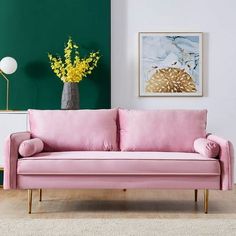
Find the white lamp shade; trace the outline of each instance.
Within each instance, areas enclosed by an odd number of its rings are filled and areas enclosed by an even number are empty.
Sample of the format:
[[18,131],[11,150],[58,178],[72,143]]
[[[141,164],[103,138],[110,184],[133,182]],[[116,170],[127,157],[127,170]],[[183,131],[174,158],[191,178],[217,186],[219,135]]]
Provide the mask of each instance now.
[[0,62],[0,69],[3,73],[7,74],[11,74],[15,72],[17,68],[17,63],[15,59],[11,57],[4,57]]

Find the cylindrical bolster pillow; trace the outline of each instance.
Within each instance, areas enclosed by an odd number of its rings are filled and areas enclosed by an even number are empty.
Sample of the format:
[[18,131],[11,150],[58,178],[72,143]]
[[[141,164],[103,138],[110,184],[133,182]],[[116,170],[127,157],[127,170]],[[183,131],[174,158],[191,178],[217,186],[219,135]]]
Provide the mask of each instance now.
[[33,138],[33,139],[23,141],[20,145],[19,148],[19,154],[24,157],[28,157],[38,153],[42,151],[44,147],[44,145],[41,139],[37,138]]
[[194,150],[202,155],[207,157],[209,158],[213,158],[218,156],[220,149],[219,145],[216,143],[207,139],[203,138],[199,138],[194,141]]

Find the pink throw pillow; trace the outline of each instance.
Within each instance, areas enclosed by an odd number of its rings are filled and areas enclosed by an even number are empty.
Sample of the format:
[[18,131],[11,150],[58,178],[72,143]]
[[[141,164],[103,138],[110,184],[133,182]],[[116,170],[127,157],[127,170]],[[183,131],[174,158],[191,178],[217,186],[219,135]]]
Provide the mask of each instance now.
[[123,151],[146,151],[179,152],[194,152],[193,144],[195,139],[200,138],[206,138],[206,132],[207,110],[125,110],[119,109],[120,133],[120,149]]
[[23,141],[20,145],[19,148],[19,152],[21,156],[25,157],[29,157],[42,151],[44,147],[44,145],[41,139],[37,138],[33,138],[33,139]]
[[30,131],[33,138],[40,138],[44,144],[44,151],[115,151],[118,149],[117,144],[117,109],[102,109],[98,110],[29,110],[29,119]]
[[213,158],[218,156],[220,149],[219,145],[216,143],[207,139],[203,138],[199,138],[194,141],[194,150],[202,155],[207,157],[209,158]]

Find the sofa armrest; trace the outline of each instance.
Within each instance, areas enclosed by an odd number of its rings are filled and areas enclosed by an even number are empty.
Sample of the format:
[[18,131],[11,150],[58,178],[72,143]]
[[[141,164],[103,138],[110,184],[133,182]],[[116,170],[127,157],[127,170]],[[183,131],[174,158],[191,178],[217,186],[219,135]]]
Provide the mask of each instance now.
[[233,181],[233,159],[234,155],[233,146],[231,142],[229,141],[214,135],[210,135],[206,138],[208,139],[215,142],[219,144],[220,148],[220,152],[219,157],[221,168],[221,190],[230,190],[232,189]]
[[14,133],[8,136],[5,142],[4,147],[4,189],[16,189],[17,187],[17,183],[16,179],[17,175],[17,162],[19,154],[18,153],[19,145],[24,141],[28,139],[30,139],[31,135],[30,132],[17,132],[19,133]]

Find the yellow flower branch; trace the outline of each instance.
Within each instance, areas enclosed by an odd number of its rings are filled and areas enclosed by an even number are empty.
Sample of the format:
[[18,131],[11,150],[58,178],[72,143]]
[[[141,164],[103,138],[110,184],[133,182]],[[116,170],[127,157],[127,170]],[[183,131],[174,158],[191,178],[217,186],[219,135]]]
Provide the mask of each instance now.
[[[59,56],[53,56],[52,54],[48,54],[48,56],[53,72],[64,82],[79,82],[90,74],[91,74],[94,68],[97,67],[98,60],[100,59],[100,55],[99,52],[91,52],[87,58],[81,58],[79,52],[79,47],[73,42],[71,38],[70,37],[64,49],[64,60]],[[71,57],[73,53],[74,57]]]

